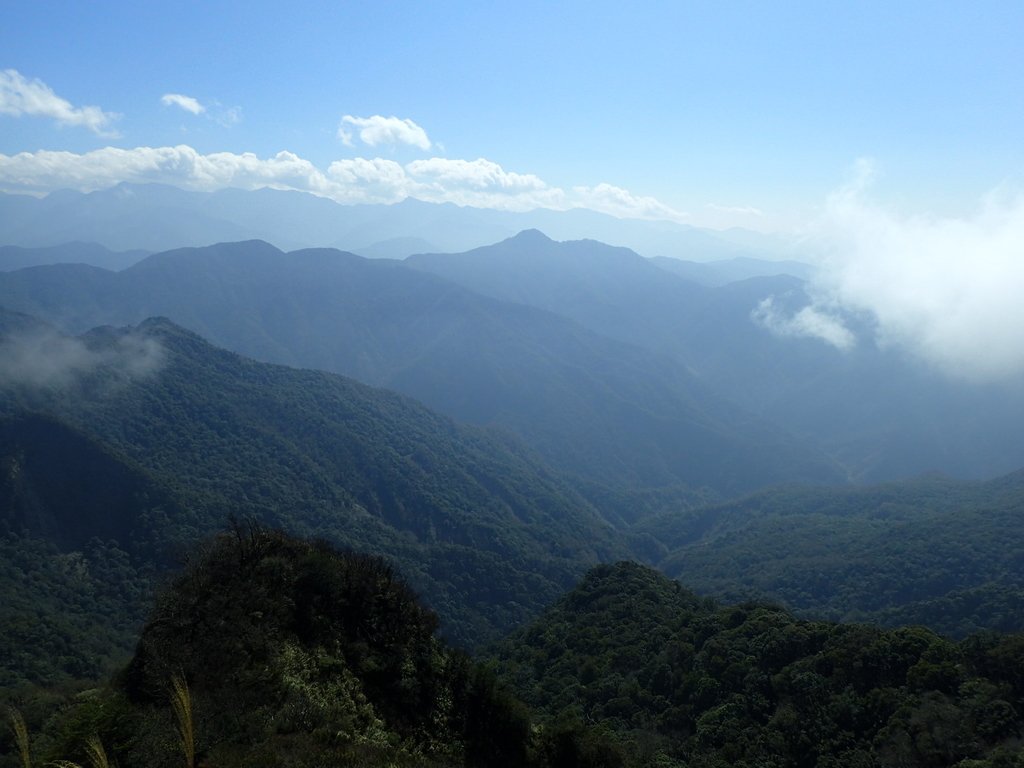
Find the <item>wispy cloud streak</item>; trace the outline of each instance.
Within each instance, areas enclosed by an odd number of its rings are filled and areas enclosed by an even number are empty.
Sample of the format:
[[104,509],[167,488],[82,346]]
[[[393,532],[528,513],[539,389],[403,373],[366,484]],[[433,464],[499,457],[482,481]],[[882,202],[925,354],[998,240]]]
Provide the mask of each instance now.
[[38,79],[28,79],[15,69],[0,70],[0,113],[16,117],[27,116],[51,118],[64,126],[84,127],[101,137],[112,138],[119,134],[110,126],[121,116],[115,113],[106,112],[96,106],[75,107],[68,101],[60,97],[47,85]]

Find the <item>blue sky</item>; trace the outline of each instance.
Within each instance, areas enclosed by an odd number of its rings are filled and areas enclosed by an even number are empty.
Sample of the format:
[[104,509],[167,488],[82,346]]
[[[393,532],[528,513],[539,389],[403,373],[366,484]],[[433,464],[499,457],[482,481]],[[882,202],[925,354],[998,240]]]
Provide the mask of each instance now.
[[309,189],[346,202],[395,200],[405,196],[508,208],[582,205],[622,215],[675,218],[695,225],[788,229],[814,218],[863,157],[875,161],[873,199],[902,213],[968,217],[991,190],[1018,190],[1024,177],[1024,2],[868,2],[546,3],[136,3],[8,2],[0,40],[0,189],[41,193],[60,186],[93,189],[124,180],[163,181],[193,188],[270,185]]

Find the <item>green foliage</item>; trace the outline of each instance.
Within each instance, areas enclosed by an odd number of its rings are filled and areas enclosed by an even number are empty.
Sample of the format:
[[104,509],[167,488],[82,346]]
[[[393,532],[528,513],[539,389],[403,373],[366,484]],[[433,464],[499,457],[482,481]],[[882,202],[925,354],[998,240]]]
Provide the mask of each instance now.
[[1017,747],[1024,728],[1024,690],[1020,686],[1021,642],[1019,636],[978,636],[957,645],[922,628],[887,630],[861,625],[801,621],[777,607],[754,603],[723,607],[701,599],[653,571],[630,563],[594,568],[582,583],[537,621],[513,634],[498,647],[500,675],[531,705],[548,716],[551,730],[568,715],[598,726],[587,738],[606,730],[617,740],[628,765],[744,766],[887,765],[920,766],[953,765],[963,760],[988,760]]
[[70,679],[99,677],[126,658],[141,626],[152,592],[152,572],[133,563],[131,557],[113,542],[89,541],[80,552],[63,553],[47,542],[29,538],[0,537],[0,627],[0,689],[12,690],[25,683],[54,683]]

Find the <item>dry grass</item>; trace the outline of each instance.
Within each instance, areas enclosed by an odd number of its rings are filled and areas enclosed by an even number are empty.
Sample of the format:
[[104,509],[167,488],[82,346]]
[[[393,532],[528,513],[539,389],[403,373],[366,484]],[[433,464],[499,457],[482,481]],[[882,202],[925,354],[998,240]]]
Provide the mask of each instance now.
[[[111,764],[107,756],[104,748],[98,736],[95,735],[86,740],[86,753],[89,759],[90,768],[111,768]],[[56,768],[83,768],[80,765],[71,761],[59,760],[47,764]]]
[[13,707],[9,709],[9,717],[23,768],[31,768],[31,762],[29,738],[26,724],[21,712]]
[[187,768],[195,768],[195,737],[193,720],[191,695],[183,675],[176,675],[172,677],[171,702],[177,721],[179,734]]

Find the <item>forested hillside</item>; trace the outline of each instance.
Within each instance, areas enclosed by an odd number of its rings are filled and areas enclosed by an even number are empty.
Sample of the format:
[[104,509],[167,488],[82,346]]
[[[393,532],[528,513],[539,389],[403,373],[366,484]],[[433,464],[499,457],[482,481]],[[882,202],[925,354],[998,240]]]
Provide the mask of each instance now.
[[55,706],[54,693],[28,693],[12,714],[16,729],[0,734],[0,766],[16,766],[19,747],[27,759],[88,761],[100,753],[120,766],[223,765],[501,766],[527,768],[679,766],[952,766],[990,768],[1016,765],[1021,757],[1024,646],[1020,636],[978,635],[955,644],[921,628],[883,630],[864,625],[800,621],[778,607],[755,603],[726,606],[699,597],[650,569],[628,562],[596,567],[538,619],[511,634],[497,646],[490,667],[477,665],[436,637],[437,618],[420,604],[386,561],[239,524],[208,542],[156,600],[131,661],[109,682]]
[[768,599],[780,602],[808,616],[848,621],[872,621],[888,625],[921,624],[956,637],[983,630],[1024,632],[1024,535],[1020,523],[1024,502],[1024,476],[1019,472],[988,482],[970,483],[935,477],[862,488],[778,488],[735,501],[651,518],[635,527],[642,540],[653,543],[648,556],[661,570],[697,591],[727,600]]
[[[809,617],[924,625],[957,636],[984,629],[1024,630],[1018,513],[1022,505],[1019,476],[980,484],[936,479],[862,489],[779,488],[726,504],[686,489],[641,490],[567,481],[509,437],[456,425],[409,400],[332,375],[256,363],[215,348],[165,320],[148,321],[136,329],[98,329],[77,340],[64,337],[29,317],[7,313],[3,397],[5,588],[17,596],[7,603],[12,680],[95,672],[125,649],[153,580],[200,536],[220,527],[228,517],[250,518],[390,557],[443,618],[445,635],[473,647],[535,614],[590,564],[629,554],[659,567],[701,593],[731,600],[771,598]],[[38,607],[39,622],[26,618]]]
[[[411,400],[332,375],[257,363],[213,347],[165,320],[152,320],[135,329],[99,329],[78,340],[50,334],[9,336],[4,358],[20,362],[2,390],[2,411],[8,419],[4,455],[10,502],[3,515],[8,533],[47,543],[26,545],[52,554],[77,552],[94,540],[132,555],[135,569],[181,556],[179,544],[221,527],[230,514],[391,557],[445,620],[445,634],[468,646],[477,643],[533,614],[565,588],[586,566],[625,551],[599,512],[520,444],[506,436],[460,426]],[[97,455],[108,463],[110,485],[97,486]],[[34,353],[45,354],[49,364],[37,370],[28,365]],[[25,588],[28,601],[38,597],[30,580]],[[28,412],[47,414],[45,421],[22,416]],[[132,526],[143,516],[146,529],[140,533]],[[148,541],[166,543],[157,553]],[[48,430],[73,437],[50,438]]]

